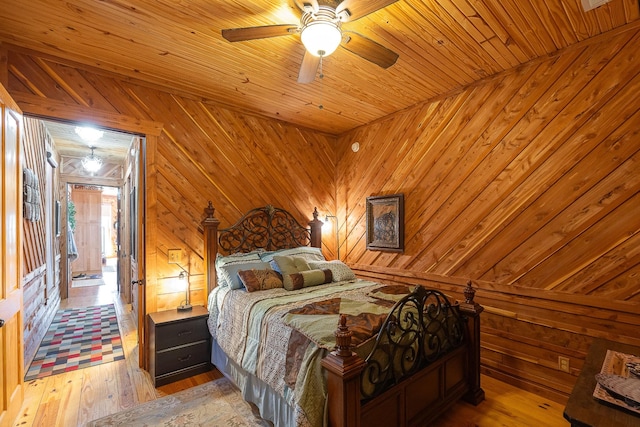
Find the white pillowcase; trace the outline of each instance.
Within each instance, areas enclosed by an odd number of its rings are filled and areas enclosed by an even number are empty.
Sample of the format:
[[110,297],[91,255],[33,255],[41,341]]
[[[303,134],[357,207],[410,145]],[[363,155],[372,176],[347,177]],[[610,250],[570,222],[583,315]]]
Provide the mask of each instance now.
[[333,282],[356,280],[355,273],[345,264],[339,260],[334,260],[330,261],[310,261],[308,262],[311,269],[318,269],[322,270],[327,269],[331,270],[333,277]]
[[268,262],[272,261],[274,256],[291,256],[304,258],[308,261],[325,261],[325,259],[320,248],[305,246],[300,247],[260,253],[260,257],[262,261]]

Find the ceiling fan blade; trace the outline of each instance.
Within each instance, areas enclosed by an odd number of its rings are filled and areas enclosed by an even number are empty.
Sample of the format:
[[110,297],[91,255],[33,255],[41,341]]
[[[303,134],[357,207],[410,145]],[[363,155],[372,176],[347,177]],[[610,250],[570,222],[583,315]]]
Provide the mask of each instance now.
[[319,7],[318,1],[316,0],[294,0],[295,5],[303,12],[316,11],[318,11]]
[[298,25],[283,24],[279,25],[275,25],[252,27],[228,29],[222,29],[222,36],[228,41],[233,42],[251,40],[289,35],[298,32]]
[[341,17],[342,22],[352,21],[363,17],[369,14],[395,3],[398,0],[343,0],[336,8],[336,15]]
[[298,79],[298,83],[310,83],[314,81],[320,61],[320,57],[316,57],[305,50],[305,52],[301,66],[299,72]]
[[349,51],[385,69],[395,64],[399,56],[398,54],[376,42],[360,34],[351,32],[345,32],[346,39],[342,44],[343,47]]

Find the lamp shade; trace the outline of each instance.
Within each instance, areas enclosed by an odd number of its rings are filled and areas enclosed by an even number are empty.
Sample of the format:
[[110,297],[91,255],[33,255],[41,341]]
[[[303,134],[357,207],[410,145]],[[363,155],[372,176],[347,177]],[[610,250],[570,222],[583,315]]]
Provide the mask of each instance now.
[[333,53],[340,44],[342,37],[341,29],[335,23],[326,21],[313,21],[304,26],[301,32],[301,39],[303,44],[309,53],[315,56],[327,56]]

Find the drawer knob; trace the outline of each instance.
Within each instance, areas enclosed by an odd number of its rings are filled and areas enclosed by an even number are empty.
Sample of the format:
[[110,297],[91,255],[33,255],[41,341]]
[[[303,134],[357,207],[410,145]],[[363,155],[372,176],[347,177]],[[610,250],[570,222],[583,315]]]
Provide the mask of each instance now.
[[187,360],[191,359],[192,355],[190,354],[184,357],[179,358],[177,359],[181,362],[189,361]]
[[0,327],[4,326],[5,322],[3,319],[0,319]]
[[192,334],[193,331],[191,330],[184,330],[186,331],[182,331],[178,333],[178,336],[181,337],[183,336]]

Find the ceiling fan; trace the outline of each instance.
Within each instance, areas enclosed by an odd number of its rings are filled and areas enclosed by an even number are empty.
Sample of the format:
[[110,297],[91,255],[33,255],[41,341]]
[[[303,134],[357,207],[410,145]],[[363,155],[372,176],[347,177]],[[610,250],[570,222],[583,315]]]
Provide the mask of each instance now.
[[296,5],[302,13],[300,24],[285,24],[227,29],[222,29],[222,36],[230,42],[234,42],[299,34],[306,49],[298,76],[298,83],[310,83],[314,80],[321,59],[333,53],[340,45],[349,51],[385,69],[393,65],[398,58],[398,54],[376,42],[358,33],[342,30],[342,24],[347,22],[356,20],[396,2],[398,0],[295,0]]

